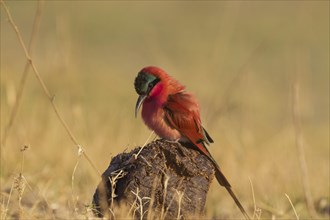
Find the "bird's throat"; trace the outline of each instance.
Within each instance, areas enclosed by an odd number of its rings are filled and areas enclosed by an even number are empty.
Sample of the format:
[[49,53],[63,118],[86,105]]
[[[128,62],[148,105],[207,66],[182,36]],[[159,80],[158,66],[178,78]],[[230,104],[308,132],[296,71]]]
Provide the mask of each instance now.
[[164,86],[163,83],[157,83],[154,87],[150,92],[147,99],[146,98],[145,102],[153,103],[152,104],[157,106],[155,107],[160,107],[166,102],[168,94],[167,96],[167,94]]
[[162,95],[163,92],[164,94],[164,87],[163,83],[159,82],[161,83],[157,83],[150,92],[149,95],[150,98],[152,98]]

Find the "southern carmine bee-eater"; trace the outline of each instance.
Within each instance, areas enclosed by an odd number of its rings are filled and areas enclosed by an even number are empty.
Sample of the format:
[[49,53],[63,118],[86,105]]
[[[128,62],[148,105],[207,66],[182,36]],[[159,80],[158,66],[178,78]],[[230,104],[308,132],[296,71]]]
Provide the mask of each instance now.
[[142,105],[142,117],[146,125],[160,137],[172,141],[187,142],[192,144],[201,152],[208,157],[213,164],[215,169],[215,175],[217,180],[221,186],[225,187],[247,220],[250,218],[232,190],[229,182],[222,172],[219,166],[213,158],[206,147],[207,144],[213,143],[213,140],[202,125],[200,117],[200,112],[198,103],[195,97],[191,94],[186,92],[184,86],[165,72],[165,71],[157,67],[151,66],[142,69],[138,74],[134,83],[135,89],[139,96],[135,108],[135,117]]

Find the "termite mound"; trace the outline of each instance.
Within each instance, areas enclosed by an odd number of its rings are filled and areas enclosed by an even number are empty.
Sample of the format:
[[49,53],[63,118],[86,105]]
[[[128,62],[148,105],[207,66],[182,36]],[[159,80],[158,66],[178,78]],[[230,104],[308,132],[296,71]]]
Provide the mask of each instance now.
[[114,208],[123,203],[133,208],[128,214],[135,218],[144,217],[170,219],[177,218],[182,219],[204,215],[205,204],[208,190],[211,182],[214,177],[214,169],[212,164],[206,156],[189,146],[184,146],[179,143],[172,143],[165,140],[157,140],[148,144],[142,149],[139,147],[128,153],[122,153],[112,158],[109,166],[102,176],[102,179],[97,188],[93,197],[94,213],[99,217],[105,217],[112,218],[115,212]]

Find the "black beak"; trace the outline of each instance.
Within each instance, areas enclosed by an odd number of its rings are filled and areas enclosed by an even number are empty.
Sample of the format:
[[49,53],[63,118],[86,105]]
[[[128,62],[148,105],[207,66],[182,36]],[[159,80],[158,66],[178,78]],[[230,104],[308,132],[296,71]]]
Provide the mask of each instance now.
[[136,103],[135,112],[135,117],[137,117],[137,114],[142,105],[144,101],[147,97],[147,95],[140,95],[138,98],[138,99]]

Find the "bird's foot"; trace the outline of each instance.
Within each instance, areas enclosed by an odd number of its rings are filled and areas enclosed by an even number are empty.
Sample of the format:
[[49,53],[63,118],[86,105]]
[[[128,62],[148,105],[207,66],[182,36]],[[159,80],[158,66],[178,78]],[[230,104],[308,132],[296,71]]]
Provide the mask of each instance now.
[[163,140],[169,143],[179,143],[179,140],[181,139],[171,140],[170,140],[163,138]]

